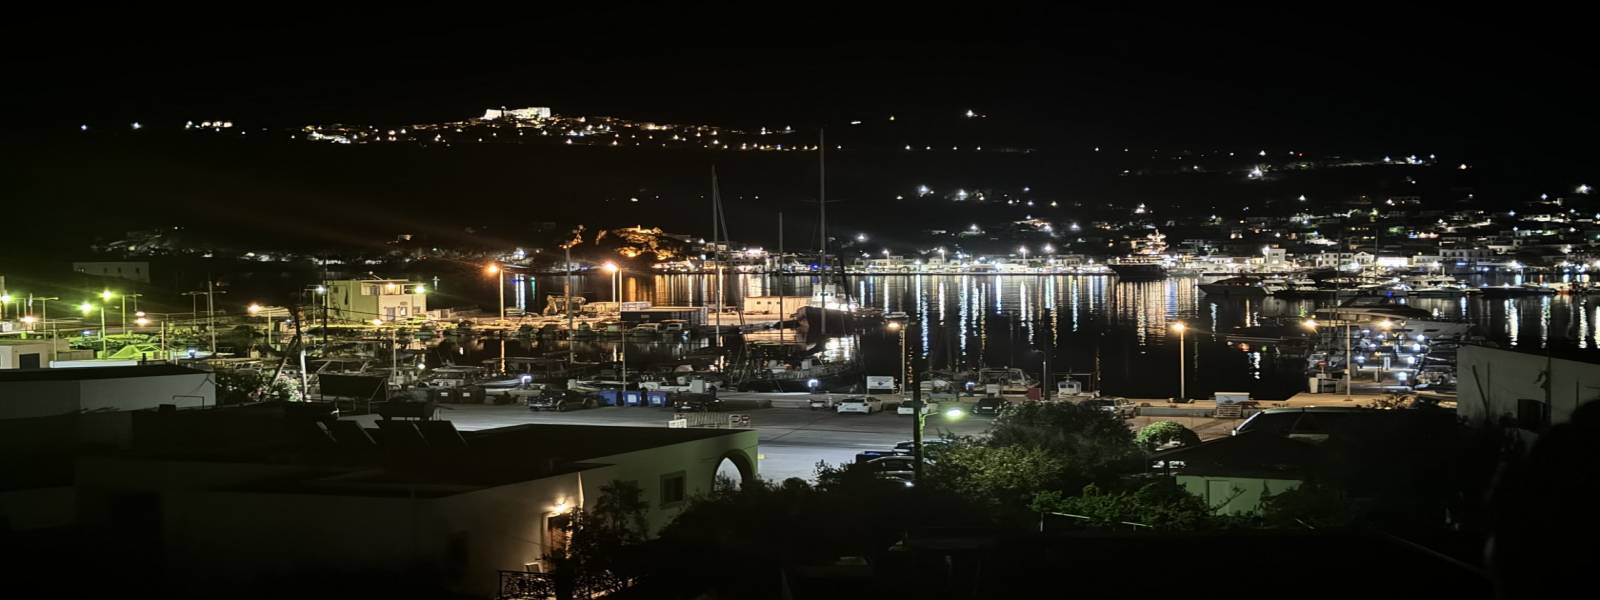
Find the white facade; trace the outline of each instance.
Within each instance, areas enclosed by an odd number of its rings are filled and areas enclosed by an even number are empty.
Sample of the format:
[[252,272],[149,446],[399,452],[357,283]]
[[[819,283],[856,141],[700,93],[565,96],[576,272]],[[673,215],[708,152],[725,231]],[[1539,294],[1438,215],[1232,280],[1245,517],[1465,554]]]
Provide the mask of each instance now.
[[1600,364],[1552,358],[1542,354],[1464,345],[1458,351],[1458,414],[1470,424],[1483,425],[1503,420],[1526,432],[1536,433],[1547,426],[1567,422],[1578,406],[1600,398]]
[[45,340],[0,340],[0,369],[43,368],[48,368],[52,355],[52,342]]
[[491,120],[505,118],[520,120],[549,119],[553,113],[549,107],[528,107],[516,109],[487,109],[481,119],[486,120]]
[[150,365],[125,367],[104,367],[85,369],[58,369],[19,371],[0,374],[0,419],[21,419],[109,411],[133,411],[155,408],[166,403],[181,407],[212,406],[216,404],[215,384],[211,373],[170,365]]
[[787,316],[804,306],[808,305],[811,299],[809,296],[746,296],[744,300],[744,312],[748,314],[774,314],[782,316]]
[[426,316],[426,295],[422,284],[396,279],[333,280],[326,285],[330,319],[351,322],[367,322],[377,319],[392,321]]

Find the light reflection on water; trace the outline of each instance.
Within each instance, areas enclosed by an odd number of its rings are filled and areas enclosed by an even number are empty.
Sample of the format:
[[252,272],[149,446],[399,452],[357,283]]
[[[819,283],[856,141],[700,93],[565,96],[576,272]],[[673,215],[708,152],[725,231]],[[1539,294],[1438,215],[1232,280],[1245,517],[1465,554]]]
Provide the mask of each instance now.
[[[1221,390],[1253,391],[1264,397],[1282,397],[1304,388],[1303,362],[1269,345],[1227,345],[1218,332],[1270,323],[1274,318],[1301,318],[1327,301],[1207,297],[1198,287],[1201,279],[1182,278],[1145,282],[1123,282],[1104,276],[852,276],[844,289],[854,291],[858,305],[911,314],[926,325],[911,343],[933,369],[1012,365],[1037,372],[1043,361],[1043,343],[1051,338],[1056,372],[1092,372],[1098,363],[1101,381],[1107,392],[1142,397],[1166,397],[1176,390],[1177,351],[1171,326],[1179,320],[1188,323],[1189,389],[1194,396]],[[1410,299],[1408,304],[1449,320],[1466,320],[1477,324],[1485,335],[1500,344],[1536,348],[1552,345],[1600,349],[1600,302],[1600,298],[1564,295],[1496,300],[1474,298]],[[699,305],[716,296],[715,275],[625,275],[622,300],[645,300],[657,305]],[[735,307],[743,296],[779,294],[810,296],[819,283],[816,277],[727,274],[724,303]],[[861,349],[869,371],[896,372],[895,337],[868,333],[861,336]],[[562,293],[562,277],[533,278],[507,292],[536,310],[544,305],[543,295]],[[611,282],[603,273],[574,277],[574,293],[608,301]]]

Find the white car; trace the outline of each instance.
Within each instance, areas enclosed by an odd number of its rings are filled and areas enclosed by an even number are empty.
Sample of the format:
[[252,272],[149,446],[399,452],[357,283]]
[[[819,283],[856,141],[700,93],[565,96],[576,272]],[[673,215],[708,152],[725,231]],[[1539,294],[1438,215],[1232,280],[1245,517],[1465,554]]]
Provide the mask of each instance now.
[[861,397],[851,397],[837,401],[835,410],[837,414],[854,413],[867,415],[881,409],[881,402]]

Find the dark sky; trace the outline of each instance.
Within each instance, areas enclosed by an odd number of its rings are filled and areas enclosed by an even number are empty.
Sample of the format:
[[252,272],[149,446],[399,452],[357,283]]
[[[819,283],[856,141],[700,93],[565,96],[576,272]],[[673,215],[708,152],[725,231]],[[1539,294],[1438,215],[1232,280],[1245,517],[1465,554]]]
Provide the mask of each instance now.
[[1516,141],[1572,144],[1597,128],[1589,108],[1596,70],[1582,15],[1551,12],[1525,15],[1358,4],[1293,5],[1299,10],[1231,8],[1179,12],[1092,10],[1053,6],[1000,9],[923,4],[888,10],[783,3],[763,12],[612,5],[602,9],[532,7],[462,3],[447,13],[183,16],[105,13],[25,17],[13,21],[4,37],[8,97],[23,127],[71,127],[80,122],[177,121],[220,117],[274,126],[331,121],[401,123],[467,116],[493,105],[548,105],[568,114],[603,114],[736,125],[782,123],[803,127],[880,112],[983,110],[1020,135],[1180,144],[1291,144],[1338,147],[1434,143],[1481,147]]

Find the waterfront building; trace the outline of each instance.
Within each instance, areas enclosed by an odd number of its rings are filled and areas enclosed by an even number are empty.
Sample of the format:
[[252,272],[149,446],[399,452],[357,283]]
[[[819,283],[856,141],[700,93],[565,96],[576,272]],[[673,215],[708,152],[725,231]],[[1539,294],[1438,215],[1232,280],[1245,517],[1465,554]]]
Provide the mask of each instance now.
[[425,316],[426,312],[426,287],[422,284],[400,279],[369,278],[331,281],[326,284],[327,290],[326,299],[329,319],[348,322],[369,322],[375,319],[391,321]]

